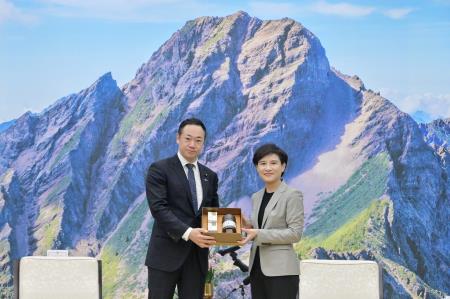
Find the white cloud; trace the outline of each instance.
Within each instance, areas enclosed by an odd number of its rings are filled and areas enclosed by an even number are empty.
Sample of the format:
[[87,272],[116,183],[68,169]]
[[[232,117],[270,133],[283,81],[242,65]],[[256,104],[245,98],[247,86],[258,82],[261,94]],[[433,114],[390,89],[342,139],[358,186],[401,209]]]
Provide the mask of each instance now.
[[202,16],[211,15],[212,11],[216,14],[223,15],[231,14],[239,9],[231,10],[229,5],[225,4],[216,4],[206,3],[196,0],[100,0],[94,1],[90,0],[38,0],[44,7],[44,13],[54,16],[63,17],[103,19],[117,21],[146,22],[182,22]]
[[407,95],[395,90],[385,89],[381,89],[381,95],[386,98],[393,102],[399,109],[409,114],[412,114],[418,111],[423,111],[429,115],[432,119],[443,118],[450,118],[450,93],[446,94],[422,93],[424,94],[413,94]]
[[0,0],[0,23],[3,23],[9,21],[17,21],[23,23],[32,23],[36,21],[36,17],[32,15],[28,14],[24,12],[13,4],[11,1],[7,0]]
[[147,9],[149,8],[167,5],[180,4],[184,2],[177,0],[94,0],[96,1],[88,0],[39,0],[40,3],[55,7],[56,8],[69,8],[78,10],[91,11],[97,11],[101,10],[112,11],[134,11],[140,9]]
[[269,19],[274,18],[280,18],[288,16],[297,16],[310,12],[325,15],[332,15],[342,17],[362,17],[371,15],[375,13],[380,13],[387,17],[394,19],[400,19],[405,17],[410,14],[413,10],[412,8],[398,8],[382,9],[378,7],[361,5],[357,5],[345,2],[333,3],[321,0],[308,5],[301,5],[290,2],[278,2],[256,1],[250,2],[250,8],[252,15]]
[[311,10],[317,13],[329,15],[333,15],[347,17],[361,17],[369,15],[373,13],[376,9],[370,6],[365,6],[355,5],[343,2],[339,3],[329,3],[325,1],[320,1],[310,6]]
[[86,7],[84,8],[93,7],[104,7],[108,6],[115,7],[123,7],[127,6],[138,7],[153,5],[160,5],[178,3],[183,2],[179,0],[94,0],[96,1],[88,0],[37,0],[41,3],[75,7]]
[[392,19],[401,19],[403,18],[412,12],[414,10],[411,8],[393,8],[395,9],[390,9],[383,11],[383,14],[388,17]]
[[[28,10],[41,17],[52,16],[70,18],[86,18],[133,22],[183,22],[189,19],[194,19],[200,16],[224,16],[243,9],[249,11],[250,15],[265,19],[277,19],[285,17],[298,18],[305,14],[312,13],[345,17],[362,17],[370,15],[376,12],[381,13],[390,18],[399,19],[408,15],[413,10],[409,8],[395,8],[382,10],[375,7],[363,5],[357,5],[345,2],[332,3],[322,0],[303,5],[289,0],[283,2],[267,1],[251,1],[247,3],[215,2],[210,2],[202,0],[73,0],[34,0],[34,9]],[[5,20],[18,20],[23,22],[33,20],[33,16],[25,12],[18,6],[13,4],[11,0],[0,0],[0,23]]]

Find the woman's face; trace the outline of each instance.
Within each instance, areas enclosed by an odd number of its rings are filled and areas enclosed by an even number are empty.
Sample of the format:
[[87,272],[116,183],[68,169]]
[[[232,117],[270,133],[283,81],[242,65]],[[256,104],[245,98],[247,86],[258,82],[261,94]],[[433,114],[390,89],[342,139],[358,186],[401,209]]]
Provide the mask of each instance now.
[[281,180],[281,174],[284,172],[286,165],[281,163],[280,158],[275,154],[270,154],[265,156],[259,160],[256,166],[257,171],[259,175],[265,184],[270,184]]

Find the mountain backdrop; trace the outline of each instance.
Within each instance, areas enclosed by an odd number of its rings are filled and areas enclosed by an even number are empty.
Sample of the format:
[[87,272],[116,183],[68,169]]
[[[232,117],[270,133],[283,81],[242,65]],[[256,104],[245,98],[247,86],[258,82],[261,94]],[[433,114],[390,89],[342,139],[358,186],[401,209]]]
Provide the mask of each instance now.
[[[188,22],[157,50],[125,86],[119,87],[108,72],[85,90],[62,98],[39,114],[27,113],[0,128],[0,298],[12,298],[12,260],[28,255],[42,255],[49,249],[70,249],[72,254],[94,256],[102,259],[104,298],[145,298],[147,275],[144,260],[153,220],[149,211],[144,190],[144,178],[150,162],[176,154],[175,134],[180,121],[191,116],[202,118],[208,129],[208,136],[201,160],[219,173],[221,205],[241,206],[248,214],[250,205],[249,196],[262,187],[251,161],[255,147],[265,142],[275,142],[290,154],[285,181],[304,192],[307,221],[302,241],[295,245],[300,258],[353,259],[374,259],[383,267],[384,298],[442,298],[450,293],[450,155],[450,119],[420,125],[378,93],[366,88],[360,78],[343,74],[331,67],[318,38],[301,24],[291,19],[265,21],[238,12],[226,17],[202,17]],[[224,258],[219,262],[215,291],[220,299],[238,284],[243,276]],[[248,257],[248,247],[239,250],[244,260]]]

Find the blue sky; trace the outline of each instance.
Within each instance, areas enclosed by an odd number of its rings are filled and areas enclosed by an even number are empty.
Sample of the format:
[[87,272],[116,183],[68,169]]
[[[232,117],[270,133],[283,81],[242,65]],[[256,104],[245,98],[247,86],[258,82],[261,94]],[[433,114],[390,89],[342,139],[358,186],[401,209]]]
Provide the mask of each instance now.
[[36,0],[22,1],[0,0],[0,123],[16,118],[27,111],[40,112],[59,98],[86,88],[103,74],[110,71],[120,86],[132,79],[139,66],[148,60],[154,51],[188,20],[201,16],[225,16],[241,10],[261,19],[275,19],[290,17],[301,23],[319,37],[325,49],[331,65],[346,74],[360,76],[367,88],[378,91],[409,114],[421,109],[434,118],[450,116],[450,0],[410,1],[395,0],[363,1],[226,1],[172,0]]

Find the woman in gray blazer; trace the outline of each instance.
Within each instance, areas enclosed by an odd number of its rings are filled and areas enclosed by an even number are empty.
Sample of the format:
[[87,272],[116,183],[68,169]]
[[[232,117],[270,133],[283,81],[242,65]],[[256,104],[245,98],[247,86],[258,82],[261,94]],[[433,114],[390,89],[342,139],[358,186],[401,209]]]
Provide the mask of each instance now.
[[274,144],[264,144],[255,151],[253,158],[253,162],[259,175],[265,184],[265,188],[253,194],[252,199],[253,207],[251,219],[251,228],[243,229],[248,236],[239,243],[241,246],[252,240],[250,263],[250,276],[252,299],[259,299],[282,299],[296,298],[299,286],[299,261],[292,245],[300,240],[304,222],[303,197],[301,192],[288,186],[282,179],[288,160],[287,154],[280,148]]

